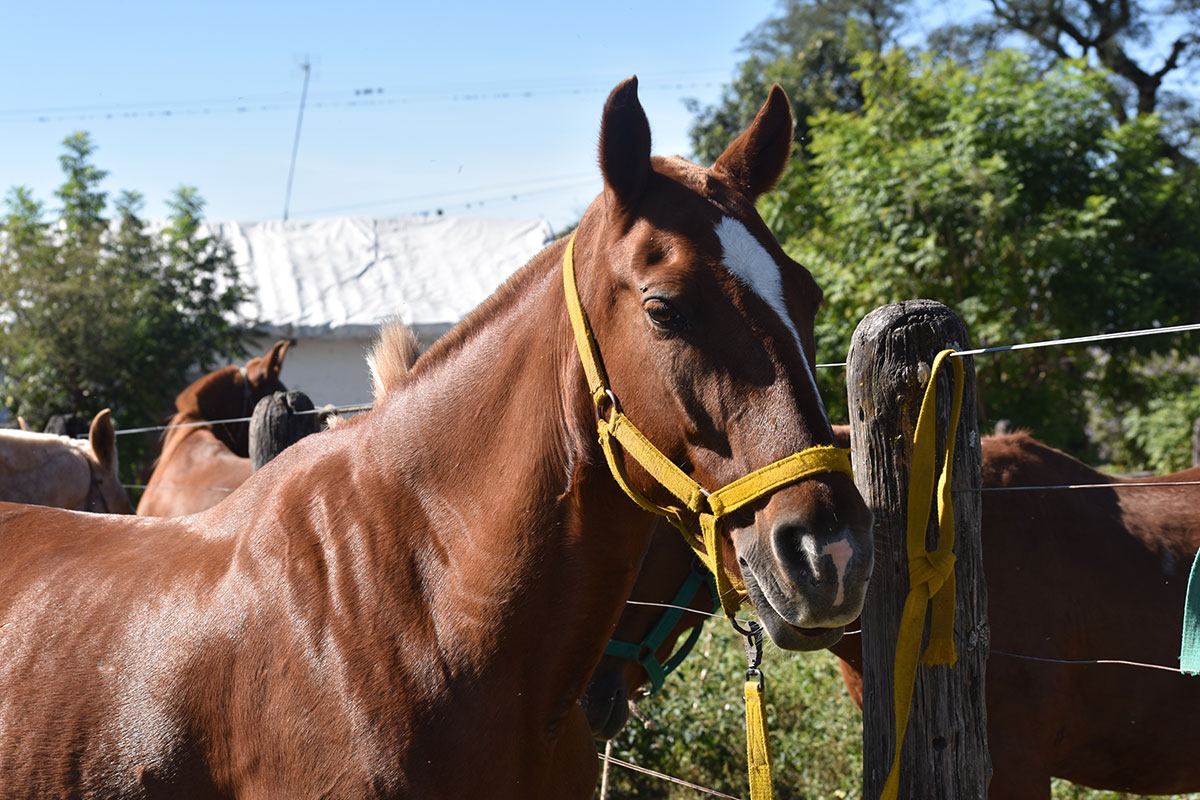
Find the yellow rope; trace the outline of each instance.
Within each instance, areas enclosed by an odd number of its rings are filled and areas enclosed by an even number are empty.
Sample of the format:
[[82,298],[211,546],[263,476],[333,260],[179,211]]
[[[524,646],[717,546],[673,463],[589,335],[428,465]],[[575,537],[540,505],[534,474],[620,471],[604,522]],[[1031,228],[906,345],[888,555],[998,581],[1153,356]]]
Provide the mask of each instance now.
[[773,800],[773,791],[771,777],[771,756],[766,730],[764,689],[758,680],[746,680],[745,687],[747,739],[747,757],[751,795],[751,800]]
[[908,502],[907,534],[906,539],[910,579],[910,589],[903,608],[894,664],[895,751],[891,770],[880,800],[895,800],[898,793],[901,750],[910,712],[927,609],[932,598],[932,615],[929,641],[923,663],[954,665],[956,658],[953,637],[955,603],[954,544],[954,520],[950,489],[955,442],[963,390],[963,367],[960,359],[951,358],[954,374],[954,392],[942,470],[937,482],[939,540],[934,552],[927,551],[925,545],[933,492],[936,463],[936,388],[938,369],[953,350],[945,350],[935,357],[913,437]]

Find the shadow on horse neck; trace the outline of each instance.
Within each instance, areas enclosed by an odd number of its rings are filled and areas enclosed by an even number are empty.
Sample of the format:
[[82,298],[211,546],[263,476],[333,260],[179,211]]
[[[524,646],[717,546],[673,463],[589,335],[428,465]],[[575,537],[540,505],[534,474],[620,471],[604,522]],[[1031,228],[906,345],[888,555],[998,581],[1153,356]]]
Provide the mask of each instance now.
[[[830,443],[831,433],[812,379],[813,312],[821,296],[809,273],[785,255],[754,211],[753,200],[777,180],[791,149],[791,115],[782,91],[774,89],[754,123],[708,171],[677,159],[651,159],[648,124],[631,79],[614,89],[602,116],[600,158],[605,188],[581,221],[573,247],[578,290],[612,394],[590,392],[568,314],[567,241],[546,248],[425,357],[372,412],[295,443],[222,503],[186,519],[94,523],[37,512],[1,510],[0,594],[0,647],[13,654],[0,674],[0,757],[13,766],[5,781],[63,795],[81,791],[123,797],[184,782],[198,796],[589,797],[594,787],[597,757],[578,699],[633,584],[656,519],[630,500],[615,481],[597,438],[597,404],[616,420],[616,405],[677,468],[704,487],[718,488],[796,451]],[[870,564],[869,515],[847,475],[825,473],[795,480],[725,519],[714,560],[743,580],[771,635],[791,647],[811,646],[858,614]],[[678,502],[639,465],[618,453],[630,487],[659,505]],[[96,587],[40,579],[48,547],[60,574],[74,565]],[[805,556],[829,544],[845,550],[850,564],[833,572]],[[63,659],[62,681],[26,683],[40,658]],[[16,647],[44,628],[56,630],[53,653]],[[87,533],[88,551],[58,552]],[[85,610],[95,619],[61,628]]]

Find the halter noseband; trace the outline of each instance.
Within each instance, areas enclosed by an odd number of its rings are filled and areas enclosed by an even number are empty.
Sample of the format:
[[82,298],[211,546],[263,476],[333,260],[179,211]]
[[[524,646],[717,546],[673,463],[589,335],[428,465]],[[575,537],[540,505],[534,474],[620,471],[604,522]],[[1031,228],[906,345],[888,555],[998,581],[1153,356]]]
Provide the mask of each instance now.
[[[721,558],[719,522],[721,518],[763,497],[812,475],[835,472],[851,475],[850,451],[830,445],[820,445],[792,454],[710,493],[685,473],[650,442],[623,413],[601,367],[598,349],[580,300],[574,271],[573,234],[566,247],[563,262],[564,288],[568,310],[577,347],[598,418],[599,441],[614,479],[629,497],[643,509],[664,517],[677,529],[715,578],[717,594],[725,614],[732,622],[745,593],[744,583],[729,574]],[[620,452],[634,459],[662,486],[681,502],[684,506],[659,506],[639,492],[628,479]],[[701,535],[694,534],[682,516],[685,509],[700,516]]]

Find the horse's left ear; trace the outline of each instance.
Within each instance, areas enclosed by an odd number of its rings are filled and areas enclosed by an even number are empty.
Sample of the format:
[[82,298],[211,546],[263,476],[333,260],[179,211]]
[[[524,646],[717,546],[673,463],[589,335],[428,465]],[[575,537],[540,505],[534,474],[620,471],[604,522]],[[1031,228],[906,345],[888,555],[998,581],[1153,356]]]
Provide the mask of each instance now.
[[116,462],[115,433],[110,410],[106,408],[97,414],[92,421],[89,432],[89,444],[92,451],[102,469],[110,469]]
[[271,378],[277,378],[281,370],[284,358],[288,349],[294,340],[289,339],[287,340],[280,340],[275,343],[267,357],[266,362],[266,367],[267,375]]
[[283,361],[287,351],[293,340],[278,340],[265,357],[253,359],[247,363],[246,373],[252,385],[258,386],[269,380],[277,379],[282,367]]
[[612,91],[605,105],[601,123],[599,158],[611,211],[620,216],[631,214],[645,192],[652,169],[650,160],[651,140],[649,123],[637,96],[638,79],[634,76],[620,84]]
[[774,85],[767,100],[748,129],[735,140],[716,161],[712,168],[713,174],[729,183],[752,201],[773,187],[782,174],[791,153],[793,130],[793,122],[789,102],[781,87]]

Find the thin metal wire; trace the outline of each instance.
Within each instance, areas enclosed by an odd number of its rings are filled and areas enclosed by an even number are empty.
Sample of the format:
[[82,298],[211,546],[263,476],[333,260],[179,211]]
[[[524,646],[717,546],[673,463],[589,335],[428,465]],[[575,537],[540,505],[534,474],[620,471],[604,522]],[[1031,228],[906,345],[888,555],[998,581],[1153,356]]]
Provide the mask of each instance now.
[[[1182,669],[1163,665],[1115,659],[1089,659],[1071,660],[1023,655],[989,648],[988,655],[999,655],[1023,660],[1070,665],[1116,665],[1129,666],[1171,672],[1177,674],[1182,674]],[[844,635],[862,634],[862,630],[849,632]]]
[[[691,613],[716,619],[725,619],[724,615],[672,604],[647,601],[641,601],[627,600],[626,605],[632,605],[671,609],[678,610],[687,613]],[[740,622],[747,624],[748,620],[737,619]]]
[[726,800],[741,800],[740,798],[708,788],[643,767],[598,752],[597,756],[602,760],[628,769],[677,784],[714,797],[724,798]]
[[1072,665],[1122,665],[1171,672],[1177,674],[1182,674],[1182,669],[1155,664],[1113,659],[1079,660],[1067,660],[1023,655],[991,649],[989,654],[1000,655],[1025,660]]
[[[252,417],[244,416],[242,417],[163,425],[119,430],[115,431],[115,435],[123,435],[168,430],[178,428],[200,427],[213,425],[238,423],[251,421]],[[329,413],[355,413],[367,411],[373,409],[373,404],[355,404],[357,405],[334,406],[328,406],[295,412],[295,416]]]
[[[1135,338],[1154,335],[1195,331],[1200,330],[1200,323],[1190,324],[1076,337],[1064,338],[1027,343],[1023,343],[953,352],[952,356],[959,357],[1027,349],[1031,349],[1072,344],[1089,343],[1127,338]],[[816,364],[817,368],[845,367],[847,362]]]
[[194,487],[184,486],[162,485],[121,484],[124,488],[141,490],[152,489],[198,491],[233,492],[234,489],[223,487]]
[[1081,489],[1112,489],[1193,486],[1200,486],[1200,481],[1165,481],[1163,482],[1129,483],[1123,482],[1111,483],[1033,486],[999,487],[987,487],[952,489],[952,493],[969,493],[992,492],[1056,490]]

